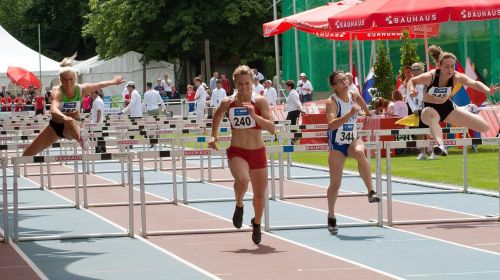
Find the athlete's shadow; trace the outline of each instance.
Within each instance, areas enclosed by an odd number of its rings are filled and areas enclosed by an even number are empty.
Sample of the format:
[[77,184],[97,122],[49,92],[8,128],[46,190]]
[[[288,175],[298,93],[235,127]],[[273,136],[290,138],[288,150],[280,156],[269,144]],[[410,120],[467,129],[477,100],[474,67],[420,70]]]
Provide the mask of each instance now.
[[224,252],[228,252],[240,254],[251,254],[262,255],[279,253],[286,252],[284,251],[280,251],[273,247],[265,245],[260,244],[255,246],[255,249],[251,249],[243,248],[238,250],[230,251],[222,251]]
[[379,235],[373,236],[352,236],[337,234],[339,235],[333,235],[336,237],[341,240],[348,241],[362,241],[380,239],[385,237]]

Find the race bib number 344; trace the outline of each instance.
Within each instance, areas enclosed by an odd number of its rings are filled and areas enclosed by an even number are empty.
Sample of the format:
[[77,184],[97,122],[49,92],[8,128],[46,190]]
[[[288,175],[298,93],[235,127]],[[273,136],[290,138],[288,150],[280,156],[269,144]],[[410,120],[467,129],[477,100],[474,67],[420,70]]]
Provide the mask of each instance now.
[[357,131],[354,123],[346,123],[348,124],[344,124],[340,127],[338,129],[336,136],[335,142],[341,144],[349,144],[356,139],[357,139]]
[[235,108],[230,108],[229,113],[229,117],[232,127],[236,128],[237,129],[241,129],[252,128],[256,126],[256,124],[255,120],[251,117],[249,112],[247,108],[241,107],[233,107]]

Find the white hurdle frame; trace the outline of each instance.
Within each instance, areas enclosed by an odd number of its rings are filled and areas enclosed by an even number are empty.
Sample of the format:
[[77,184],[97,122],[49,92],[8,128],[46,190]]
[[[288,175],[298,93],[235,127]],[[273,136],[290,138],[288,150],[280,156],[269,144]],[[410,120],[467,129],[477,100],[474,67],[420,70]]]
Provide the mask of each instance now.
[[[14,232],[14,242],[17,243],[23,241],[52,240],[73,239],[90,238],[113,237],[134,237],[133,188],[133,180],[131,170],[132,159],[133,155],[131,153],[128,157],[129,171],[128,170],[129,181],[129,227],[126,232],[110,233],[83,234],[65,235],[53,235],[29,236],[20,236],[19,229],[19,210],[23,210],[19,206],[18,181],[18,177],[14,176],[13,202]],[[73,161],[77,167],[78,161],[104,160],[108,159],[109,155],[97,154],[85,154],[83,155],[53,156],[29,156],[12,158],[12,163],[14,166],[14,173],[17,175],[19,171],[19,164],[28,163],[44,163]],[[75,186],[75,208],[80,209],[79,185],[77,179]],[[51,209],[54,207],[39,207],[36,209]],[[33,207],[25,209],[34,209]]]
[[0,242],[9,243],[8,228],[9,227],[8,220],[8,197],[7,182],[7,178],[6,174],[7,170],[8,158],[1,157],[2,173],[2,202],[3,224],[2,231],[0,237]]
[[[385,142],[386,154],[387,200],[387,222],[388,226],[399,225],[428,224],[454,223],[475,222],[496,221],[500,222],[500,216],[497,217],[494,215],[487,217],[462,218],[415,220],[393,220],[393,196],[392,185],[391,162],[390,148],[426,148],[437,144],[436,140],[418,140],[405,142],[399,141],[391,141]],[[482,144],[489,145],[498,145],[499,151],[498,171],[499,189],[499,194],[498,198],[499,202],[499,211],[497,215],[500,215],[500,138],[464,138],[460,139],[445,139],[443,143],[447,146],[462,146],[465,151],[468,145],[478,145]],[[484,192],[474,192],[465,190],[464,192],[486,195]],[[465,165],[465,176],[467,172],[467,165]]]
[[[147,228],[146,206],[147,204],[145,200],[144,174],[141,169],[141,190],[140,188],[141,196],[141,226],[140,235],[144,237],[162,235],[177,235],[200,234],[228,233],[231,232],[245,232],[252,231],[252,227],[244,227],[239,229],[233,228],[218,228],[204,229],[182,230],[168,230],[148,231]],[[176,179],[176,166],[175,162],[177,157],[182,157],[183,161],[182,175],[183,181],[183,203],[187,205],[187,194],[185,160],[186,153],[193,153],[196,155],[206,155],[210,154],[215,155],[221,155],[225,154],[225,150],[200,149],[202,150],[188,150],[184,151],[180,150],[155,152],[144,152],[138,154],[140,160],[145,157],[171,157],[173,165],[173,175]],[[178,201],[177,196],[176,185],[174,185],[174,203],[176,206]],[[193,202],[207,202],[208,200],[199,200],[197,201],[190,201]],[[209,200],[211,201],[226,201],[224,200]],[[232,202],[236,199],[232,198]],[[266,196],[267,194],[267,188],[266,190]]]
[[[328,144],[308,144],[304,145],[288,145],[270,147],[269,152],[273,154],[277,152],[281,154],[286,153],[313,151],[328,151],[329,147]],[[326,223],[322,224],[289,225],[281,226],[271,226],[269,222],[270,213],[269,212],[269,200],[266,200],[266,205],[264,214],[268,223],[265,224],[265,231],[281,230],[302,229],[324,228],[328,227]],[[381,199],[377,206],[377,220],[357,223],[344,223],[337,225],[340,227],[350,227],[373,226],[383,226],[383,200]],[[381,193],[382,189],[381,178],[381,168],[379,163],[376,169],[376,179],[375,188],[377,193]],[[381,161],[380,157],[381,143],[379,142],[364,142],[365,146],[377,149],[377,162]],[[282,155],[280,157],[279,179],[280,189],[280,196],[283,192],[283,186],[284,176]],[[356,196],[367,195],[367,193],[354,193],[350,194],[344,194],[341,196]],[[326,194],[321,196],[309,196],[305,195],[301,196],[295,196],[296,198],[305,197],[326,197]],[[271,158],[271,170],[274,170],[274,154]],[[271,185],[273,196],[275,193],[273,181]]]

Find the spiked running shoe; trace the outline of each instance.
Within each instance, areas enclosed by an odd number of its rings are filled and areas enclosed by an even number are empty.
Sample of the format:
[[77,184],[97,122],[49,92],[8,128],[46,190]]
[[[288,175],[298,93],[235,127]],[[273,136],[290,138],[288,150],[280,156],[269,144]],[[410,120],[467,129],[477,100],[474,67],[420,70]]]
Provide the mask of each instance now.
[[337,224],[336,219],[330,218],[328,218],[328,231],[333,235],[337,235],[338,231],[338,227]]
[[371,202],[369,203],[380,202],[380,197],[378,196],[374,190],[373,190],[369,192],[368,197],[368,201]]
[[234,227],[238,228],[238,229],[242,227],[243,217],[243,212],[244,214],[243,207],[241,207],[235,206],[235,208],[232,220],[233,222]]
[[251,224],[253,228],[252,237],[253,242],[257,245],[260,244],[261,240],[261,229],[260,224],[255,224],[255,218],[252,218],[251,220]]
[[80,139],[79,137],[78,142],[82,148],[83,149],[88,149],[88,141],[89,139],[87,130],[83,129],[80,129]]
[[447,156],[448,154],[448,153],[444,145],[435,145],[433,148],[433,150],[434,154],[443,156]]

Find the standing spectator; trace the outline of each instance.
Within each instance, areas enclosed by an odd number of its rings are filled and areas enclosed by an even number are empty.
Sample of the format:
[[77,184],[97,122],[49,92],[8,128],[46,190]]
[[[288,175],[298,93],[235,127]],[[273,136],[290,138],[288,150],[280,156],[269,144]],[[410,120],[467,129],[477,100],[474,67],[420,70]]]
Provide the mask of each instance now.
[[50,87],[46,87],[45,90],[46,90],[45,97],[45,102],[46,104],[50,104],[51,102],[51,89]]
[[123,95],[124,105],[126,107],[130,104],[131,100],[131,92],[136,89],[134,84],[133,88],[132,88],[127,85],[126,87]]
[[297,90],[298,92],[302,102],[307,102],[312,100],[312,97],[313,87],[311,83],[307,78],[307,76],[304,72],[300,74],[300,79],[297,83]]
[[208,95],[200,77],[196,77],[195,79],[194,77],[194,83],[197,88],[195,96],[195,104],[197,119],[198,120],[200,121],[204,119],[205,108]]
[[254,77],[257,77],[259,82],[260,83],[262,84],[264,82],[265,78],[263,74],[259,72],[258,71],[256,68],[253,68],[252,70],[254,74]]
[[254,84],[252,86],[252,91],[256,94],[262,96],[264,95],[264,88],[259,82],[259,80],[257,76],[254,76]]
[[36,91],[33,85],[29,85],[28,92],[28,93],[30,96],[31,100],[33,100],[36,94]]
[[195,94],[196,94],[194,90],[193,91],[194,87],[191,85],[187,85],[186,100],[188,103],[188,112],[193,112],[195,108]]
[[34,101],[35,115],[39,115],[42,114],[42,116],[45,112],[45,100],[44,96],[42,96],[41,90],[37,90],[36,93],[36,95]]
[[21,93],[17,95],[17,96],[14,100],[14,108],[15,112],[24,111],[25,109],[26,102],[24,98],[23,97],[22,93]]
[[172,92],[170,98],[173,99],[180,99],[180,94],[176,87],[174,86],[170,87],[172,88]]
[[130,102],[127,106],[122,112],[124,114],[128,114],[133,118],[138,118],[142,117],[142,106],[141,97],[139,93],[135,88],[135,84],[132,80],[127,83],[127,88],[129,93],[131,97]]
[[7,94],[8,95],[10,96],[10,92],[7,91],[6,86],[7,85],[3,84],[1,85],[0,94],[0,98],[4,98]]
[[354,78],[352,74],[353,73],[347,72],[346,71],[345,75],[348,79],[349,83],[349,91],[351,92],[355,92],[359,94],[360,93],[358,88],[354,83]]
[[[2,108],[2,111],[7,112],[7,111],[11,111],[12,103],[12,99],[10,95],[10,94],[7,93],[3,96],[5,97],[0,98],[0,104]],[[22,97],[22,92],[21,95]]]
[[285,82],[283,79],[282,71],[280,69],[280,77],[281,81],[278,81],[278,75],[276,75],[273,77],[272,86],[277,90],[278,94],[278,99],[277,103],[279,104],[283,103],[284,98],[285,100],[284,90],[285,86]]
[[33,109],[33,99],[32,99],[30,94],[28,93],[30,92],[27,92],[24,97],[25,97],[25,102],[26,106],[25,107],[25,111],[32,111]]
[[144,93],[144,97],[143,106],[147,112],[149,116],[155,116],[159,115],[160,111],[159,110],[159,104],[161,105],[162,109],[165,113],[166,107],[158,91],[152,89],[152,84],[151,82],[147,82],[146,87],[146,92]]
[[405,66],[403,71],[404,75],[404,79],[402,83],[398,88],[397,90],[401,93],[403,97],[403,101],[407,104],[408,108],[409,109],[410,109],[407,98],[410,94],[407,92],[408,84],[409,80],[414,77],[411,69],[411,66]]
[[275,106],[277,101],[277,93],[276,89],[272,87],[272,83],[270,80],[266,80],[264,84],[265,86],[264,96],[265,96],[270,106]]
[[[103,94],[102,90],[98,90],[91,92],[91,97],[93,98],[93,102],[91,108],[91,123],[100,124],[104,123],[104,107]],[[105,153],[106,151],[106,146],[104,145],[100,145],[98,144],[95,148],[95,153]],[[102,137],[98,137],[97,140],[104,140],[104,138]]]
[[217,77],[219,76],[218,72],[214,72],[212,77],[209,82],[210,90],[213,91],[216,87],[216,83],[219,78]]
[[227,96],[230,96],[231,94],[231,84],[229,80],[229,79],[226,78],[226,74],[224,73],[222,73],[221,76],[222,87],[226,92]]
[[86,93],[86,94],[83,98],[82,103],[82,107],[83,113],[90,113],[91,111],[92,102],[92,98],[90,94],[91,93]]
[[222,84],[221,80],[217,80],[216,83],[216,88],[212,91],[212,95],[210,101],[210,106],[215,108],[219,107],[219,106],[223,99],[227,96],[226,91],[222,88]]
[[[300,116],[300,112],[304,112],[300,99],[298,92],[294,89],[295,85],[294,81],[290,80],[288,80],[285,85],[285,90],[289,92],[286,100],[287,104],[286,107],[287,115],[286,120],[290,120],[291,121],[291,125],[297,125],[298,123],[298,119]],[[297,142],[298,138],[295,138],[291,141],[293,145]],[[292,130],[293,133],[296,130]]]
[[165,92],[165,93],[167,96],[171,96],[172,92],[172,88],[173,84],[171,80],[168,78],[168,74],[165,74],[164,77],[163,85]]

